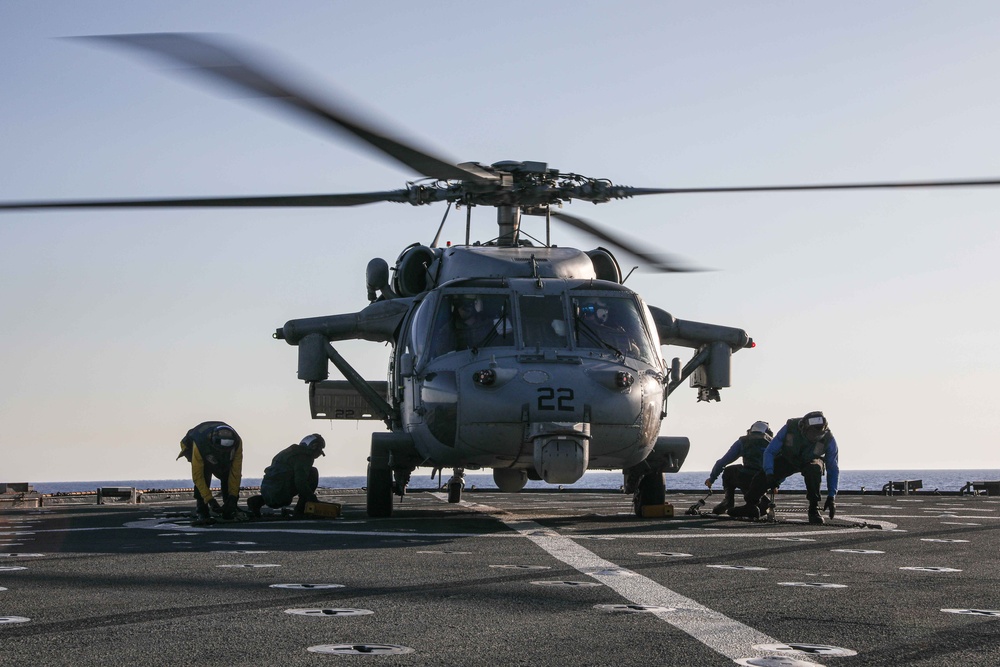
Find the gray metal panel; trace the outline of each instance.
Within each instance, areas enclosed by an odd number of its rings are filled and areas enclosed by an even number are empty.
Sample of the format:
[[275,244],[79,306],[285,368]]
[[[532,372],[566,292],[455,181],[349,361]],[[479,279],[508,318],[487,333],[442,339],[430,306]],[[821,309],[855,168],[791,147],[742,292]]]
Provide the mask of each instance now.
[[[313,419],[360,420],[383,420],[383,415],[377,410],[347,381],[325,381],[310,384],[310,407]],[[387,396],[388,390],[388,381],[373,381],[368,383],[382,396]]]

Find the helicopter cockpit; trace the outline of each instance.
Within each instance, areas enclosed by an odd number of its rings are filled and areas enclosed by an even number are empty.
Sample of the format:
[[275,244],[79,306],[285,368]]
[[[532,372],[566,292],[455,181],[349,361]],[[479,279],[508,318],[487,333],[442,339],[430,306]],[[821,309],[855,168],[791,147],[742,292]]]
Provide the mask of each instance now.
[[476,354],[487,349],[494,354],[505,348],[522,353],[555,350],[591,357],[609,355],[623,360],[628,357],[656,367],[661,364],[652,332],[656,330],[645,308],[634,293],[619,285],[601,284],[596,281],[550,281],[540,290],[535,280],[514,280],[502,281],[475,280],[476,285],[459,285],[444,288],[428,296],[420,305],[410,325],[408,339],[419,365],[449,354],[466,351]]

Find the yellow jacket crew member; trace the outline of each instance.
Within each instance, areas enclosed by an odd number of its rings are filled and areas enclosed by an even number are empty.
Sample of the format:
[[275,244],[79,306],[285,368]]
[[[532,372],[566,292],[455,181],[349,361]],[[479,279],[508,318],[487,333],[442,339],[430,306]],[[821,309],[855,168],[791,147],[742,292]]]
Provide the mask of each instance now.
[[224,520],[236,518],[237,505],[242,474],[243,451],[241,438],[231,426],[221,421],[208,421],[200,424],[189,430],[181,441],[181,454],[191,462],[198,518],[202,523],[211,521],[210,508],[219,510],[218,502],[213,498],[211,488],[212,475],[220,480],[223,503],[221,509]]

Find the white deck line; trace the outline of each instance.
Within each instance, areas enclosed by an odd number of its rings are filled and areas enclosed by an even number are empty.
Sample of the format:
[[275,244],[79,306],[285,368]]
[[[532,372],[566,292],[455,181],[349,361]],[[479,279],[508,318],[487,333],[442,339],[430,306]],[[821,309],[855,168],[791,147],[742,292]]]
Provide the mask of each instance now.
[[[574,541],[533,521],[517,517],[492,507],[463,501],[460,505],[493,514],[506,525],[534,543],[552,556],[613,590],[631,603],[675,608],[670,612],[649,612],[720,654],[734,661],[756,657],[775,656],[774,652],[762,651],[752,648],[758,644],[780,644],[781,642],[755,629],[741,623],[671,590],[644,576],[603,559]],[[431,494],[446,502],[447,494]],[[809,662],[808,657],[795,655],[796,659]]]

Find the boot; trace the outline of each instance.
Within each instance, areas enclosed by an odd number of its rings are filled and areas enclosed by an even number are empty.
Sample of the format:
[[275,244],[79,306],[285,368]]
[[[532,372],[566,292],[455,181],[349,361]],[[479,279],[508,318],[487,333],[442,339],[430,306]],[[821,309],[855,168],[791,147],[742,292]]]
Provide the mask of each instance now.
[[261,509],[264,504],[262,497],[263,496],[257,495],[247,498],[247,506],[250,514],[257,518],[261,518]]
[[769,513],[773,508],[773,504],[766,494],[761,497],[757,504],[758,511],[761,516],[770,516]]
[[712,513],[718,515],[722,514],[734,507],[734,493],[730,491],[727,491],[723,500],[712,509]]
[[734,518],[744,518],[754,520],[758,519],[760,515],[759,511],[756,505],[750,504],[746,504],[729,510],[728,510],[727,515]]
[[808,516],[809,523],[815,525],[824,525],[824,520],[818,509],[818,503],[814,501],[809,503]]

